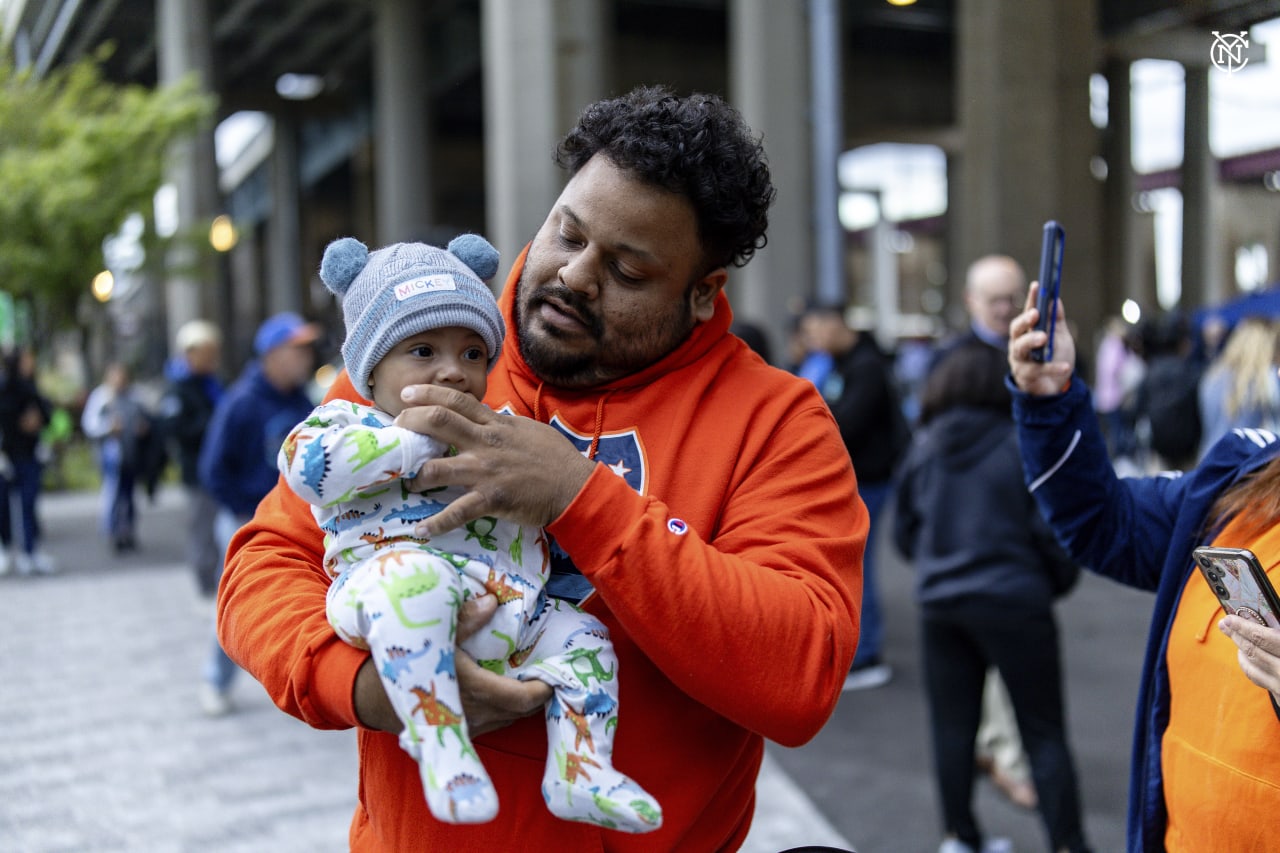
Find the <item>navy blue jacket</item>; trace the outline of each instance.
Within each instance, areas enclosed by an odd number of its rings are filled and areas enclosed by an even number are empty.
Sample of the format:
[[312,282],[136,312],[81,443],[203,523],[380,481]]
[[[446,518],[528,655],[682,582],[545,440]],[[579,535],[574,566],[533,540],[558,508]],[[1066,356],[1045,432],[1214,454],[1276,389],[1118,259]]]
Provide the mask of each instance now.
[[293,428],[310,414],[314,404],[303,388],[291,393],[282,393],[268,383],[257,361],[250,363],[217,403],[201,448],[199,463],[200,482],[219,504],[241,518],[253,515],[261,499],[276,485],[279,475],[276,460],[281,445]]
[[1193,567],[1191,549],[1212,539],[1218,531],[1208,529],[1208,513],[1216,499],[1242,476],[1269,462],[1280,450],[1276,435],[1262,430],[1236,430],[1219,440],[1196,468],[1184,474],[1173,473],[1143,478],[1118,478],[1109,460],[1087,386],[1076,377],[1065,394],[1033,398],[1014,389],[1014,409],[1026,481],[1054,532],[1070,554],[1087,568],[1124,584],[1156,593],[1136,708],[1127,835],[1129,853],[1163,852],[1166,823],[1160,744],[1169,719],[1170,698],[1166,656],[1168,637],[1180,596]]

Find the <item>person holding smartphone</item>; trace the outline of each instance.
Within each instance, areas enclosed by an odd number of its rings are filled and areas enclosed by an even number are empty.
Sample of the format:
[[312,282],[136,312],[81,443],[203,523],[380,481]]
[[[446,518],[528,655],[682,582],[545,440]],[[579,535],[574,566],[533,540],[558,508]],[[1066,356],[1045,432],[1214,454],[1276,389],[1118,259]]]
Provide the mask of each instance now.
[[1047,333],[1035,329],[1037,284],[1033,284],[1022,313],[1013,320],[1008,357],[1025,482],[1060,542],[1085,567],[1127,585],[1153,592],[1155,597],[1135,719],[1127,842],[1128,851],[1272,850],[1275,819],[1280,802],[1280,631],[1227,614],[1195,566],[1191,551],[1199,545],[1246,548],[1255,553],[1275,584],[1280,576],[1280,440],[1268,430],[1235,429],[1217,441],[1197,467],[1182,474],[1120,479],[1114,472],[1085,383],[1073,373],[1075,347],[1058,300],[1052,360],[1040,363],[1030,353],[1047,343]]

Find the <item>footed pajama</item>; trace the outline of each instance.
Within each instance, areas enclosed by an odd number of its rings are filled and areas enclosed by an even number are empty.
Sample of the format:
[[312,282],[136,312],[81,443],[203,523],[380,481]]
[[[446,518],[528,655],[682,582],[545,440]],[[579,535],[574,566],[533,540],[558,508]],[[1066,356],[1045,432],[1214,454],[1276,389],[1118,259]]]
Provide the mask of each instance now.
[[428,540],[414,535],[413,526],[447,506],[455,490],[410,493],[405,481],[442,448],[429,438],[390,425],[390,418],[376,410],[341,401],[320,407],[286,439],[278,462],[291,487],[314,506],[317,519],[326,534],[325,568],[337,576],[328,593],[328,618],[344,641],[369,650],[395,712],[404,724],[399,743],[418,763],[427,806],[439,821],[474,824],[494,819],[499,807],[496,792],[471,742],[461,704],[455,666],[456,626],[459,607],[470,597],[492,592],[500,605],[487,625],[460,648],[492,672],[524,680],[540,679],[554,688],[546,712],[548,756],[541,790],[548,809],[559,817],[633,833],[653,831],[661,825],[661,807],[641,786],[612,766],[613,739],[618,721],[617,661],[604,624],[571,604],[547,597],[548,547],[541,530],[487,517]]

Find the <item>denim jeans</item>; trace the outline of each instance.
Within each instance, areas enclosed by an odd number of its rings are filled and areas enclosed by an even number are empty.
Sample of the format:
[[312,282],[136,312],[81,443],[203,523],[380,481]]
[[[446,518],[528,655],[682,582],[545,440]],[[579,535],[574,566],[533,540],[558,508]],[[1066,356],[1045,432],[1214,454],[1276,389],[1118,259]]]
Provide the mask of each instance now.
[[[238,666],[228,657],[218,641],[215,623],[210,647],[203,671],[203,679],[221,692],[229,690],[239,670]],[[219,509],[215,520],[214,533],[220,552],[225,555],[227,546],[239,527],[248,521],[248,517],[240,518],[225,509]],[[220,578],[222,567],[220,563],[218,573]]]
[[13,542],[11,498],[15,487],[19,497],[21,516],[22,550],[27,554],[33,554],[39,542],[39,529],[36,514],[36,503],[41,488],[42,464],[34,458],[12,460],[12,477],[0,477],[0,540],[7,549]]
[[858,492],[869,513],[869,528],[863,558],[863,587],[859,642],[852,666],[857,667],[880,657],[882,651],[883,633],[883,621],[874,554],[878,539],[875,534],[879,516],[891,493],[893,485],[889,482],[877,483],[858,483]]

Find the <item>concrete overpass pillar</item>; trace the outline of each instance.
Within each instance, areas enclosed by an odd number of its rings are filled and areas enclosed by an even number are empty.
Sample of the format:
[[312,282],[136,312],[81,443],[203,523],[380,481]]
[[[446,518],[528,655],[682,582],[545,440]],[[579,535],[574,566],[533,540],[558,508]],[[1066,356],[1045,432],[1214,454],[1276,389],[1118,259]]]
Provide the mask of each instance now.
[[394,242],[424,239],[432,222],[432,192],[429,175],[431,149],[428,125],[430,88],[423,50],[423,5],[416,0],[380,0],[375,6],[374,37],[375,184],[376,196],[375,226],[378,246]]
[[[171,346],[177,328],[194,318],[207,318],[225,327],[230,323],[228,286],[209,252],[201,251],[192,240],[178,239],[169,251],[162,301],[166,323],[166,343]],[[207,0],[156,0],[157,77],[160,85],[171,84],[190,73],[196,75],[203,90],[210,91],[213,74],[210,15]],[[178,233],[189,235],[207,248],[207,228],[221,208],[212,124],[199,129],[193,136],[174,144],[168,153],[167,180],[177,188]]]
[[610,93],[603,58],[608,55],[606,25],[611,4],[586,0],[482,0],[486,167],[486,204],[487,236],[499,250],[502,263],[494,284],[500,287],[516,256],[541,225],[563,186],[563,175],[552,159],[553,148],[570,128],[585,105]]
[[[809,68],[812,96],[810,109],[811,115],[813,212],[815,243],[815,295],[826,304],[840,304],[848,300],[848,288],[844,265],[845,257],[844,234],[838,215],[839,195],[838,163],[843,139],[841,24],[840,8],[836,0],[808,0]],[[891,310],[893,318],[898,314],[896,298],[891,305],[877,304],[879,311]]]
[[1182,208],[1181,287],[1180,307],[1188,310],[1207,304],[1219,303],[1225,299],[1225,287],[1214,238],[1213,191],[1217,180],[1216,165],[1209,145],[1209,69],[1204,65],[1185,64],[1184,148],[1181,175]]
[[1103,140],[1103,155],[1107,168],[1104,190],[1104,217],[1102,280],[1107,294],[1103,309],[1108,315],[1117,313],[1124,299],[1132,299],[1141,306],[1153,307],[1158,304],[1154,278],[1144,274],[1141,246],[1146,244],[1138,239],[1140,220],[1133,203],[1138,187],[1132,161],[1132,109],[1131,62],[1126,58],[1117,57],[1108,60],[1104,69],[1108,92],[1108,118]]
[[[727,291],[736,317],[758,323],[770,334],[772,350],[782,354],[794,304],[815,293],[811,123],[806,7],[805,3],[776,3],[765,0],[729,0],[729,98],[755,132],[762,135],[777,196],[769,217],[768,244],[742,270],[731,270]],[[831,180],[836,181],[833,165]]]
[[957,108],[962,140],[950,214],[955,224],[950,252],[949,302],[961,301],[965,267],[979,256],[997,251],[1017,258],[1033,279],[1037,272],[1042,222],[1056,218],[1066,230],[1063,291],[1071,320],[1082,329],[1081,341],[1089,341],[1111,299],[1104,297],[1101,272],[1101,190],[1091,171],[1091,159],[1097,151],[1097,132],[1089,118],[1088,86],[1096,51],[1095,14],[1090,4],[1061,4],[1048,0],[964,0],[957,4]]
[[303,296],[306,280],[302,272],[301,251],[299,148],[297,123],[292,117],[278,113],[274,118],[274,142],[270,163],[271,185],[271,213],[267,223],[266,239],[268,280],[265,284],[265,307],[268,315],[285,310],[306,313]]

